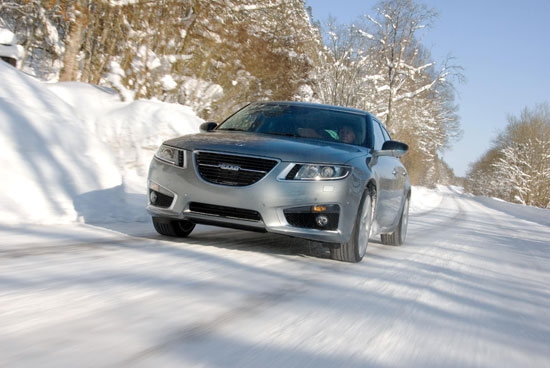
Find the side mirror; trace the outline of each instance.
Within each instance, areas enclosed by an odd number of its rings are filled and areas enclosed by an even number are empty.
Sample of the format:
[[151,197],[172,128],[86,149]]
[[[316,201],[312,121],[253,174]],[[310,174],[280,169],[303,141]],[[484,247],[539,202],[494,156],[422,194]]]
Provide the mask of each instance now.
[[209,132],[213,130],[217,127],[218,124],[215,122],[204,122],[206,123],[202,123],[199,128],[201,132]]
[[375,153],[379,156],[386,156],[401,157],[407,153],[409,148],[410,147],[406,144],[398,141],[391,140],[384,142],[381,150]]

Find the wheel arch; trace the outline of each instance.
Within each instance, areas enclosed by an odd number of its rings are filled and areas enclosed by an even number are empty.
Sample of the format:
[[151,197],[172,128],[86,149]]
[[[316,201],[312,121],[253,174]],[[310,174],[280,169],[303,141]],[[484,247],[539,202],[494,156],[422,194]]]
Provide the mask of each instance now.
[[377,185],[375,180],[373,179],[375,178],[372,178],[368,180],[365,186],[365,191],[370,194],[368,195],[375,196],[376,196],[377,190]]
[[378,187],[376,182],[374,178],[370,178],[367,182],[365,186],[365,190],[364,192],[371,196],[372,202],[372,220],[373,224],[375,224],[377,206],[377,189]]

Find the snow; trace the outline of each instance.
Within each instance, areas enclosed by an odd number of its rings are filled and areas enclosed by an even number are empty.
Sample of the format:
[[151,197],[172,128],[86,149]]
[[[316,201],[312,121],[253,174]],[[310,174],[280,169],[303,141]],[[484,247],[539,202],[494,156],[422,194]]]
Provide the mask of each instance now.
[[280,236],[198,226],[188,239],[169,239],[156,234],[144,209],[147,164],[162,139],[196,131],[201,121],[188,107],[154,101],[120,101],[112,91],[80,83],[44,84],[0,62],[0,164],[3,170],[0,194],[0,366],[21,367],[359,367],[491,367],[550,367],[550,211],[470,196],[457,187],[413,188],[408,239],[403,247],[387,247],[371,239],[364,262],[357,264],[333,262],[318,244]]
[[14,33],[4,28],[0,28],[0,44],[5,45],[12,45],[17,44],[17,41]]
[[29,77],[1,62],[0,73],[3,84],[0,90],[0,164],[9,175],[3,175],[0,197],[0,223],[57,223],[101,221],[106,215],[108,220],[126,221],[145,218],[144,210],[123,212],[124,204],[145,190],[145,178],[149,162],[156,149],[163,140],[179,135],[197,132],[201,121],[188,107],[156,101],[139,100],[121,103],[114,92],[90,85],[73,82],[46,84]]
[[4,28],[0,28],[0,56],[5,57],[12,58],[18,60],[23,56],[24,52],[23,47],[19,45],[17,45],[17,41],[16,37],[14,33]]
[[174,89],[177,87],[177,83],[176,83],[171,75],[166,75],[161,79],[161,83],[163,87],[163,90],[169,91]]

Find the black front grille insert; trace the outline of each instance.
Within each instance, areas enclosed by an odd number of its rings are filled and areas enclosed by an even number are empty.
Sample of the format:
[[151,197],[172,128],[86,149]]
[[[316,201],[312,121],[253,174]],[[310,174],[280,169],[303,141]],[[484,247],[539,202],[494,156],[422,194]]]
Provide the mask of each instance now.
[[217,216],[226,218],[230,218],[246,220],[255,221],[261,221],[261,215],[257,211],[245,209],[230,207],[209,204],[194,202],[189,203],[189,210],[193,212]]
[[205,180],[212,183],[231,186],[245,186],[253,184],[260,180],[277,165],[277,160],[254,157],[233,155],[208,152],[197,152],[195,155],[196,164],[200,176]]

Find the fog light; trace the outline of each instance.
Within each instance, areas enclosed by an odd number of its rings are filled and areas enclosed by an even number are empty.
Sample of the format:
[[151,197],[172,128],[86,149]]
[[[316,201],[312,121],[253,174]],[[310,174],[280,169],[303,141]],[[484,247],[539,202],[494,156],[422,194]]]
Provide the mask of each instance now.
[[150,199],[151,204],[155,204],[157,200],[158,197],[155,191],[151,190],[150,193],[149,199]]
[[319,212],[323,212],[327,210],[327,206],[323,205],[315,205],[312,207],[312,211],[317,213]]
[[323,214],[320,214],[315,217],[316,224],[320,227],[326,227],[328,224],[329,220],[327,216]]

